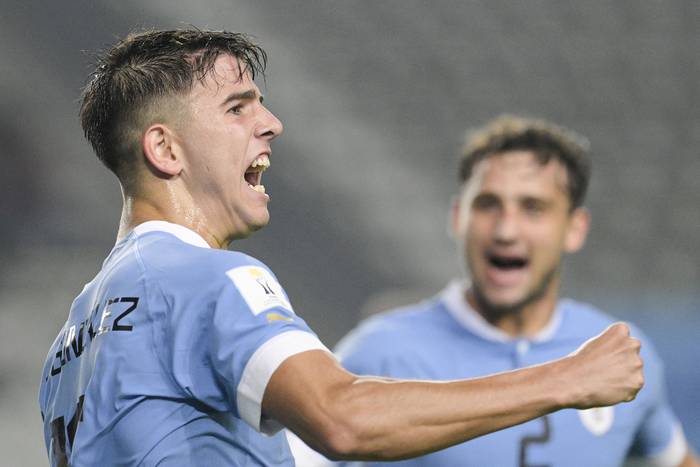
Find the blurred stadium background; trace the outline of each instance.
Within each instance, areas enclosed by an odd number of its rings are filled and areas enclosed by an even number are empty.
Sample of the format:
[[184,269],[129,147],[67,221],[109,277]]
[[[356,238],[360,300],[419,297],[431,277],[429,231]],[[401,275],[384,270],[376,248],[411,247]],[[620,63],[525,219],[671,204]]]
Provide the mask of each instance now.
[[263,180],[271,197],[272,222],[266,229],[234,246],[267,262],[280,278],[297,309],[330,347],[366,313],[435,293],[460,267],[446,231],[447,206],[456,186],[455,166],[464,130],[505,111],[550,118],[589,136],[594,152],[594,176],[589,202],[595,220],[587,249],[566,263],[566,292],[636,323],[653,338],[666,363],[671,399],[696,450],[700,449],[700,247],[700,3],[694,1],[600,2],[510,1],[258,1],[204,0],[196,2],[140,1],[0,2],[0,101],[0,217],[0,439],[4,466],[46,465],[36,396],[41,365],[50,342],[63,322],[73,298],[96,271],[113,243],[120,209],[117,181],[103,169],[82,137],[77,117],[79,93],[92,64],[88,52],[101,49],[134,28],[193,26],[251,32],[269,52],[270,64],[264,89],[270,108],[286,123],[285,135],[274,144],[272,167]]

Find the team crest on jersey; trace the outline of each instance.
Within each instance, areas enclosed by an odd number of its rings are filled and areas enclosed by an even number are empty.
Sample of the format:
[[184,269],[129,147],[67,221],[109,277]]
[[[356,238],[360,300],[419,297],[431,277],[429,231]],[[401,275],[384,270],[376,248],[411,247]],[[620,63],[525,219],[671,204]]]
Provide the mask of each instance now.
[[225,272],[237,288],[248,305],[250,310],[253,314],[257,315],[270,308],[281,307],[293,313],[293,310],[284,293],[282,288],[269,271],[261,267],[255,266],[241,266]]
[[578,411],[579,418],[586,429],[593,434],[597,436],[601,436],[609,431],[612,426],[614,419],[614,407],[610,406],[608,407],[602,407],[583,410]]

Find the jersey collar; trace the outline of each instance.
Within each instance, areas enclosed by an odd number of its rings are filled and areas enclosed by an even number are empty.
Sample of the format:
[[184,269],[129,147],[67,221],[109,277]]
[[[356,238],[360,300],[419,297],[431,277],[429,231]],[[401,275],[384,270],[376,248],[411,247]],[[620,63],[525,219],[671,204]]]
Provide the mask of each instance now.
[[151,232],[164,232],[173,235],[182,241],[191,245],[204,248],[210,248],[210,245],[196,232],[184,226],[164,221],[147,221],[135,227],[132,232],[139,236]]
[[[513,337],[488,323],[484,318],[469,305],[465,298],[465,294],[469,284],[465,281],[456,279],[449,283],[445,289],[440,293],[439,298],[453,318],[465,328],[476,335],[490,341],[503,342],[510,342],[522,339]],[[528,339],[533,342],[544,342],[550,340],[554,335],[561,323],[561,314],[557,305],[549,322],[538,334],[533,337]]]

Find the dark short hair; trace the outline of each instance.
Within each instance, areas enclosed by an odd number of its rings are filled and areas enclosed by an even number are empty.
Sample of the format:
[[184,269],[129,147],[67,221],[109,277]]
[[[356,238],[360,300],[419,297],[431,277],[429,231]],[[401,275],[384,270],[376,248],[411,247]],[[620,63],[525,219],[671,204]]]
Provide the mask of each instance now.
[[150,113],[167,112],[162,106],[164,98],[183,96],[191,90],[196,81],[202,81],[212,69],[218,56],[225,54],[235,57],[240,63],[239,71],[242,75],[249,72],[254,79],[257,74],[264,75],[267,59],[266,52],[243,34],[223,31],[205,31],[190,29],[184,30],[147,31],[131,33],[100,56],[96,67],[83,91],[80,117],[83,131],[99,159],[122,180],[129,177],[129,169],[138,154],[138,136],[150,122],[144,121]]
[[567,169],[567,186],[571,209],[581,206],[585,197],[591,173],[591,165],[588,153],[589,144],[585,138],[568,129],[543,120],[507,115],[502,115],[480,128],[468,132],[466,141],[459,166],[459,178],[461,183],[468,181],[476,164],[484,159],[510,151],[531,151],[543,166],[553,159],[558,161]]

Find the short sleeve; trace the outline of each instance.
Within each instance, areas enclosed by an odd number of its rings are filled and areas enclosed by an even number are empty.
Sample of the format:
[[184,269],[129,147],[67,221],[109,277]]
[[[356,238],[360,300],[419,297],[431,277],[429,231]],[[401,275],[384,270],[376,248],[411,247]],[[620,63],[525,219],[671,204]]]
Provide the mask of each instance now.
[[643,457],[655,467],[675,467],[679,465],[686,453],[687,443],[681,425],[672,411],[667,401],[663,400],[654,405],[644,420],[635,438],[631,454],[635,457]]
[[251,427],[266,434],[273,434],[282,427],[274,421],[261,419],[261,404],[265,389],[272,375],[282,362],[293,355],[310,350],[327,350],[302,319],[295,315],[287,296],[275,277],[265,266],[253,264],[236,267],[226,271],[226,279],[216,302],[209,327],[210,339],[210,358],[214,375],[225,391],[227,400],[232,410]]
[[643,457],[647,463],[657,467],[675,467],[679,465],[686,453],[687,443],[681,426],[668,401],[662,362],[648,341],[643,344],[649,350],[644,360],[648,363],[645,367],[647,381],[645,389],[650,391],[649,405],[639,429],[636,434],[630,454],[634,457]]

